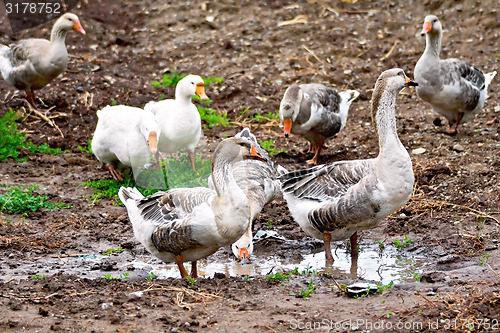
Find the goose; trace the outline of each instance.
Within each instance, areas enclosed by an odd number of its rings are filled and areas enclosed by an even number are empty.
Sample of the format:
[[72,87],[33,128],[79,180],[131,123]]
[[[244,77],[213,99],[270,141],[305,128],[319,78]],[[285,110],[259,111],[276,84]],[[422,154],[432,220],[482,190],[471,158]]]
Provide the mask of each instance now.
[[331,164],[315,166],[307,169],[290,172],[279,177],[282,182],[283,195],[294,219],[308,235],[324,241],[327,262],[333,262],[333,257],[331,253],[330,242],[345,239],[351,237],[351,255],[357,255],[357,231],[376,227],[383,219],[397,210],[411,198],[414,180],[410,156],[398,137],[395,116],[395,103],[398,92],[406,86],[417,86],[416,82],[410,80],[401,69],[395,68],[383,72],[376,82],[371,102],[372,116],[379,142],[379,155],[371,159],[339,161]]
[[0,45],[0,69],[3,79],[15,87],[20,90],[25,90],[28,101],[33,108],[37,109],[35,98],[34,91],[43,88],[66,69],[68,58],[65,42],[66,35],[68,31],[74,30],[84,35],[86,34],[77,15],[70,13],[66,13],[59,18],[55,23],[51,31],[50,40],[33,38],[24,40],[10,46]]
[[480,112],[487,97],[488,86],[496,75],[496,71],[486,74],[465,61],[457,59],[440,59],[439,55],[441,50],[442,34],[442,24],[435,15],[427,15],[420,35],[426,36],[426,45],[425,50],[414,69],[414,76],[419,85],[416,89],[417,95],[423,100],[429,103],[435,111],[448,119],[450,128],[444,133],[455,136],[458,132],[458,125],[471,119]]
[[178,82],[175,93],[175,99],[169,99],[158,102],[149,102],[144,108],[154,113],[162,128],[162,133],[158,145],[159,152],[170,153],[174,153],[184,148],[188,151],[192,169],[195,170],[194,157],[194,149],[196,148],[202,132],[201,123],[201,118],[196,107],[191,101],[193,95],[197,95],[203,100],[209,99],[205,93],[203,79],[197,75],[188,75]]
[[[253,240],[252,227],[253,223],[257,218],[265,205],[271,202],[281,194],[281,185],[276,176],[274,165],[269,159],[269,155],[265,150],[261,148],[254,134],[252,134],[249,128],[245,128],[234,136],[250,140],[258,152],[267,159],[266,164],[260,161],[249,159],[236,162],[233,166],[233,176],[238,186],[241,188],[248,198],[250,206],[250,217],[248,227],[243,235],[235,242],[231,246],[232,252],[241,264],[248,264],[253,253]],[[209,177],[209,188],[214,188],[213,178]]]
[[151,161],[151,156],[156,154],[157,150],[157,144],[161,131],[161,127],[155,117],[151,112],[135,107],[120,105],[114,106],[107,106],[97,112],[98,122],[92,139],[91,148],[93,153],[100,162],[102,162],[105,169],[109,170],[113,178],[118,181],[124,180],[119,171],[132,167],[134,168],[143,167]]
[[284,127],[284,134],[286,138],[291,133],[298,134],[310,142],[309,152],[314,154],[313,158],[307,162],[308,164],[317,165],[321,150],[325,141],[339,132],[345,125],[351,103],[359,96],[359,92],[355,90],[349,90],[338,93],[333,89],[320,84],[314,83],[312,84],[294,84],[288,87],[280,104],[279,114],[280,120]]
[[145,198],[134,188],[120,188],[119,193],[120,199],[126,208],[136,237],[150,253],[165,262],[176,262],[182,278],[189,276],[182,262],[188,261],[192,262],[191,277],[197,278],[197,260],[211,255],[221,247],[229,245],[240,238],[248,227],[250,216],[250,205],[247,197],[241,188],[237,185],[232,172],[233,165],[238,161],[249,159],[266,160],[256,149],[249,140],[242,138],[228,138],[221,142],[214,151],[212,165],[213,173],[214,189],[202,187],[188,188],[177,188],[157,193]]

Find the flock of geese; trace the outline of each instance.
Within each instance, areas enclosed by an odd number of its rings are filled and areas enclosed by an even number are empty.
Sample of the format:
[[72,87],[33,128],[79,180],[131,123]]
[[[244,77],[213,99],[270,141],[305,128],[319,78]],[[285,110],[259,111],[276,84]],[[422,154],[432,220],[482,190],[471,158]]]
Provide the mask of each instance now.
[[[448,134],[457,135],[459,124],[473,118],[482,108],[487,95],[487,89],[496,72],[485,74],[468,63],[457,59],[439,59],[443,29],[437,16],[430,15],[425,18],[421,34],[426,36],[426,49],[414,69],[415,81],[410,80],[400,68],[389,69],[380,74],[375,84],[371,102],[372,117],[379,143],[379,156],[370,159],[339,161],[329,164],[317,165],[323,143],[340,131],[345,125],[351,103],[360,95],[354,90],[338,92],[321,84],[294,84],[287,89],[281,102],[279,113],[286,137],[292,133],[303,137],[310,142],[309,151],[314,154],[309,168],[288,172],[279,165],[277,169],[248,128],[244,129],[234,137],[223,140],[214,150],[208,187],[177,188],[145,197],[135,188],[120,188],[118,195],[128,212],[135,236],[149,252],[163,261],[177,264],[182,277],[189,276],[183,262],[192,262],[191,277],[197,277],[197,261],[212,254],[222,247],[232,245],[233,253],[243,262],[248,262],[253,252],[252,225],[266,204],[283,195],[293,218],[308,235],[324,241],[327,262],[334,262],[329,242],[350,238],[351,254],[357,254],[357,231],[375,227],[386,217],[396,211],[411,198],[414,178],[410,156],[398,137],[395,116],[395,105],[398,94],[405,87],[415,86],[419,97],[430,104],[436,112],[446,117],[449,122]],[[194,151],[202,133],[200,116],[191,99],[194,94],[206,100],[203,81],[198,75],[189,75],[178,82],[174,99],[148,103],[143,109],[122,105],[105,107],[97,112],[98,122],[92,140],[92,152],[117,181],[123,180],[123,172],[130,167],[159,166],[159,152],[170,153],[183,149],[187,151],[194,170]],[[36,108],[34,91],[42,88],[65,70],[68,56],[65,45],[66,32],[73,30],[86,34],[77,16],[68,12],[57,20],[52,29],[50,40],[28,39],[11,46],[0,46],[0,69],[4,80],[26,93],[28,102]]]

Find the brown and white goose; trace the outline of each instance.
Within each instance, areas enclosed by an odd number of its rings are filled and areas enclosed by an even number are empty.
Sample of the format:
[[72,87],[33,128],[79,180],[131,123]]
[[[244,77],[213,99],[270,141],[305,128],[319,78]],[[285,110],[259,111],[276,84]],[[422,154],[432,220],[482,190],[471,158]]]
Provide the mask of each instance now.
[[37,110],[35,99],[34,91],[43,88],[66,69],[68,58],[65,42],[67,32],[73,30],[86,34],[77,15],[70,13],[66,13],[59,18],[55,23],[51,31],[50,40],[33,38],[24,40],[10,46],[0,45],[0,70],[5,81],[21,90],[25,90],[28,102]]
[[349,108],[353,100],[359,96],[359,92],[354,90],[349,90],[338,93],[333,89],[320,84],[315,83],[313,84],[294,84],[287,89],[281,102],[279,111],[280,119],[284,127],[284,133],[287,138],[290,133],[302,136],[310,142],[309,152],[314,154],[313,158],[307,162],[316,166],[322,148],[325,141],[339,132],[345,125],[347,119]]
[[417,95],[426,102],[430,103],[434,111],[447,118],[450,126],[446,133],[455,136],[458,132],[458,125],[471,119],[482,110],[487,94],[488,86],[496,74],[496,71],[486,74],[465,61],[457,59],[440,59],[442,36],[442,24],[435,15],[427,15],[420,35],[426,36],[426,45],[425,50],[415,67],[414,76],[419,85],[416,89]]
[[234,179],[232,170],[234,163],[246,159],[256,159],[266,161],[264,157],[259,154],[249,140],[242,138],[229,138],[221,142],[214,151],[213,158],[213,171],[212,175],[215,189],[203,188],[177,188],[164,192],[160,192],[145,198],[134,188],[120,188],[119,197],[126,207],[128,212],[129,218],[132,223],[135,236],[146,248],[150,253],[165,262],[176,262],[183,278],[189,275],[183,265],[184,261],[192,261],[191,277],[197,277],[197,260],[208,256],[217,251],[220,247],[227,246],[239,239],[247,229],[250,218],[250,205],[247,197]]
[[390,69],[381,74],[376,83],[372,98],[372,117],[379,140],[379,155],[374,159],[340,161],[327,165],[322,165],[303,170],[294,171],[281,176],[283,194],[294,219],[308,235],[324,241],[327,262],[333,262],[329,241],[336,241],[351,237],[351,254],[357,254],[356,231],[376,227],[382,219],[396,211],[411,198],[414,180],[410,156],[398,138],[396,126],[395,111],[396,98],[400,90],[407,86],[416,86],[417,84],[406,77],[402,69]]

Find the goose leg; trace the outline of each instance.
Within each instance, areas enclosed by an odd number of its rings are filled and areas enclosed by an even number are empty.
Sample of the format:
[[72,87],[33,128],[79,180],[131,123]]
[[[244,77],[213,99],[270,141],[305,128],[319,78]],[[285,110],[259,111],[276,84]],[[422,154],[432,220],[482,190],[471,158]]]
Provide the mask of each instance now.
[[192,278],[198,278],[197,265],[197,261],[192,261],[191,264],[192,264],[191,275]]
[[327,263],[328,262],[333,263],[334,260],[331,251],[331,244],[330,246],[331,238],[331,234],[327,232],[326,232],[323,234],[324,236],[325,254]]
[[189,152],[189,156],[191,164],[192,169],[195,170],[195,156],[193,152]]
[[26,91],[27,99],[27,101],[31,104],[34,109],[38,111],[38,108],[36,104],[34,93],[33,91]]
[[310,141],[309,150],[308,148],[308,153],[314,153],[316,149],[316,148]]
[[104,164],[103,162],[103,168],[109,170],[114,180],[115,179],[117,181],[123,181],[123,177],[119,174],[115,167],[111,164]]
[[463,112],[460,112],[457,117],[457,119],[448,130],[445,131],[446,134],[451,135],[457,135],[458,133],[458,126],[462,119],[464,114]]
[[351,252],[351,256],[356,256],[358,255],[357,238],[357,232],[355,232],[350,238]]
[[186,270],[183,264],[183,256],[181,255],[177,255],[176,258],[176,263],[181,274],[181,277],[184,278],[185,278],[189,275]]
[[315,154],[313,158],[312,159],[307,161],[307,163],[313,165],[317,165],[320,153],[322,149],[324,142],[324,140],[319,140],[317,145],[316,148]]

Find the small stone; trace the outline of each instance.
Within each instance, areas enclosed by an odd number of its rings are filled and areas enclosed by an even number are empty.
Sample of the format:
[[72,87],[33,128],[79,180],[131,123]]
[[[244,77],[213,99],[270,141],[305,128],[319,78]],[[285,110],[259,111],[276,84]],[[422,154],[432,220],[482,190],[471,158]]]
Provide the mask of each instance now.
[[456,152],[461,152],[465,150],[465,149],[462,145],[458,144],[456,144],[453,146],[453,150],[458,151]]
[[417,149],[413,149],[412,152],[413,154],[418,155],[422,154],[426,152],[426,149],[424,148],[415,148]]
[[83,93],[84,91],[83,87],[79,86],[76,88],[76,91],[79,93]]
[[102,310],[105,310],[113,306],[113,303],[102,303],[101,306]]

